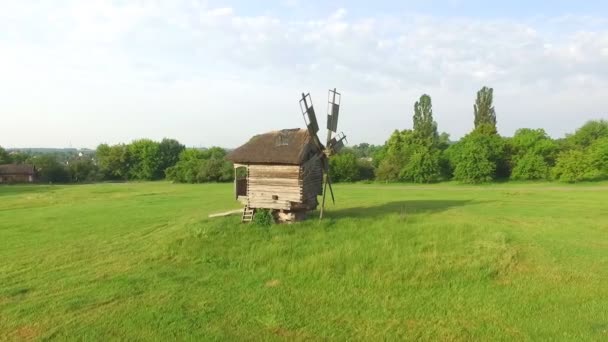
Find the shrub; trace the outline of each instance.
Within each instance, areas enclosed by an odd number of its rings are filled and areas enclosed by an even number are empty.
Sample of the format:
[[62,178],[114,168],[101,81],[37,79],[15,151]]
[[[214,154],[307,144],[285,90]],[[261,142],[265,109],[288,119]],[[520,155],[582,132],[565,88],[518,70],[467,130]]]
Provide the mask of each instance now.
[[357,161],[357,165],[359,172],[359,180],[373,180],[374,178],[374,167],[372,161],[371,161],[364,159],[358,159]]
[[177,164],[169,168],[165,171],[167,179],[175,182],[186,183],[217,182],[224,182],[233,180],[233,171],[232,164],[225,159],[226,152],[222,149],[218,148],[214,148],[204,151],[191,148],[181,151]]
[[553,171],[554,178],[560,181],[572,183],[590,179],[589,178],[591,169],[591,164],[589,163],[589,159],[586,155],[583,150],[568,150],[563,152],[558,156],[557,163]]
[[540,155],[535,154],[531,152],[518,159],[516,164],[512,171],[511,178],[517,180],[540,180],[548,178],[549,174],[549,167],[546,162],[544,158]]
[[467,135],[458,143],[450,148],[449,155],[451,159],[450,163],[453,167],[454,171],[454,179],[467,183],[475,183],[488,182],[495,179],[499,176],[503,176],[505,172],[505,148],[503,139],[499,136],[495,134],[489,134],[483,130],[484,125],[480,125],[481,130],[475,130]]
[[330,167],[331,177],[332,181],[339,182],[351,182],[356,181],[360,179],[359,168],[357,158],[354,153],[350,152],[346,152],[344,153],[340,153],[330,158]]
[[439,181],[441,176],[440,153],[438,150],[434,150],[430,148],[421,148],[412,154],[407,164],[401,174],[401,178],[410,181],[417,183],[430,183]]
[[257,209],[255,212],[254,216],[252,221],[254,225],[262,227],[268,227],[275,223],[274,218],[272,212],[272,210],[268,209]]

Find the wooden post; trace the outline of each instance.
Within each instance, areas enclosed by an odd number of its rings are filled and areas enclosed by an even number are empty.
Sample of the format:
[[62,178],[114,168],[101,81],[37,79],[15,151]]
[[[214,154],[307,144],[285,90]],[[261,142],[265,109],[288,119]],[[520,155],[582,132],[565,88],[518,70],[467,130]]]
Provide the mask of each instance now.
[[327,189],[327,182],[326,180],[323,192],[322,205],[320,211],[320,217],[318,218],[322,219],[323,217],[324,208],[325,202],[325,197]]

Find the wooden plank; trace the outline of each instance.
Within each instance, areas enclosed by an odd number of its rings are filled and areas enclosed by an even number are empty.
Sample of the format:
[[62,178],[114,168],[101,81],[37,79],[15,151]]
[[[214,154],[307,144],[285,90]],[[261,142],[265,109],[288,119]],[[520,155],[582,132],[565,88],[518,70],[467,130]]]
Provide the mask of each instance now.
[[303,183],[303,181],[298,179],[294,179],[272,178],[249,178],[249,186],[267,185],[273,186],[300,187]]
[[243,211],[242,207],[241,209],[237,209],[230,211],[219,213],[211,214],[207,216],[210,218],[220,217],[227,216],[237,214],[239,214],[243,212]]
[[301,167],[298,165],[271,165],[253,164],[255,165],[250,165],[249,168],[251,170],[297,170]]
[[273,178],[292,179],[300,179],[300,175],[299,172],[253,172],[255,173],[250,173],[249,177],[258,178]]
[[250,201],[249,206],[249,207],[254,208],[258,208],[284,210],[290,210],[291,206],[291,203],[287,201]]

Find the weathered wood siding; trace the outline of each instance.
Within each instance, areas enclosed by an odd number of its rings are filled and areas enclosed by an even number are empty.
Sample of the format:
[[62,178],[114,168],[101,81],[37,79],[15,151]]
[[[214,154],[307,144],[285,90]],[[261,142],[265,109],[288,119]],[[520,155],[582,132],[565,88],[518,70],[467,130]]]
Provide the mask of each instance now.
[[298,203],[302,203],[302,187],[303,183],[300,177],[300,166],[296,165],[250,165],[249,169],[247,194],[250,208],[256,208],[277,209],[290,210],[292,206],[292,202]]
[[302,165],[301,169],[303,184],[303,202],[309,205],[310,208],[316,206],[316,197],[322,194],[323,175],[322,162],[319,156],[315,156]]

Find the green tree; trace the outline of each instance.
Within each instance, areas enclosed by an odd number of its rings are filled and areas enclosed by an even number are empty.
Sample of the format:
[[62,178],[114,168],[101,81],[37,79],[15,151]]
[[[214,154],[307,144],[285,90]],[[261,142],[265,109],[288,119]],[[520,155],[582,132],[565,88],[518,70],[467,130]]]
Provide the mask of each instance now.
[[131,161],[128,145],[121,144],[110,146],[106,144],[102,144],[97,147],[95,155],[98,167],[104,179],[115,180],[127,180],[129,176],[129,172]]
[[390,181],[390,182],[402,180],[402,171],[406,166],[417,145],[415,143],[415,135],[413,130],[405,130],[401,131],[395,130],[386,143],[383,149],[383,155],[376,171],[376,179],[383,181]]
[[330,160],[330,164],[331,180],[335,182],[351,182],[356,181],[360,179],[358,160],[354,153],[350,151],[346,151],[333,156]]
[[26,152],[15,152],[10,154],[10,162],[12,163],[19,164],[23,164],[27,162],[32,156],[32,155]]
[[577,129],[575,133],[567,137],[567,141],[571,148],[584,148],[589,146],[598,139],[608,137],[608,121],[604,120],[596,120],[594,121],[590,121],[588,122],[578,129]]
[[558,157],[555,168],[553,170],[553,177],[559,181],[573,183],[590,179],[590,172],[592,169],[591,163],[588,157],[583,150],[577,149],[573,149],[562,152]]
[[233,168],[231,163],[225,159],[226,153],[224,149],[217,147],[213,147],[202,151],[197,149],[189,148],[184,149],[180,154],[178,162],[173,166],[166,169],[167,179],[175,182],[188,183],[215,182],[220,182],[231,181],[233,178]]
[[8,152],[3,148],[0,145],[0,164],[8,164],[12,162],[12,159]]
[[402,171],[401,178],[410,181],[417,183],[430,183],[439,181],[441,178],[440,151],[439,150],[423,146],[414,152],[413,153],[405,167]]
[[424,94],[420,98],[414,105],[413,126],[413,136],[408,146],[404,146],[402,149],[409,152],[405,155],[406,161],[404,166],[400,172],[400,179],[418,183],[426,183],[440,181],[442,170],[440,161],[439,136],[437,129],[437,124],[433,118],[432,102],[430,95]]
[[438,136],[437,125],[433,118],[432,104],[431,97],[425,94],[420,97],[419,101],[415,102],[414,106],[413,125],[413,129],[417,144],[429,147],[437,147],[439,135]]
[[161,170],[164,176],[165,170],[170,167],[174,165],[178,162],[180,153],[185,149],[185,146],[179,143],[177,140],[173,139],[164,138],[159,145],[159,170]]
[[101,178],[99,174],[99,169],[90,158],[86,157],[72,159],[68,164],[68,168],[71,180],[73,182],[79,183],[80,182],[88,182],[97,181]]
[[66,183],[70,181],[70,177],[68,169],[61,163],[57,161],[57,156],[50,154],[41,154],[43,155],[38,155],[31,158],[30,162],[33,163],[36,168],[38,173],[38,177],[39,181],[47,183]]
[[604,137],[596,140],[590,147],[589,150],[588,155],[590,159],[590,164],[593,169],[597,179],[608,179],[608,137]]
[[511,175],[511,179],[520,180],[541,180],[549,178],[549,166],[545,160],[541,155],[532,153],[530,152],[521,157],[519,157],[516,164],[512,171]]
[[174,166],[170,167],[166,170],[167,179],[175,182],[186,183],[195,183],[198,181],[197,176],[202,165],[203,155],[201,151],[193,148],[186,148],[180,153],[178,162]]
[[359,158],[357,161],[358,171],[360,180],[372,180],[374,179],[375,171],[373,163],[373,161],[369,161],[368,159],[364,158]]
[[536,180],[547,179],[549,176],[549,169],[554,165],[557,152],[557,145],[546,133],[543,129],[531,129],[526,128],[517,130],[513,137],[508,142],[511,152],[511,159],[510,163],[512,167],[511,178],[521,180]]
[[495,110],[493,104],[493,88],[489,88],[485,86],[477,92],[477,96],[476,101],[474,107],[474,124],[476,129],[481,125],[488,125],[491,129],[492,127],[495,134],[496,130],[496,115]]
[[450,162],[454,170],[454,179],[467,183],[479,183],[492,181],[500,176],[497,171],[504,158],[504,141],[499,135],[489,135],[484,132],[474,130],[459,141],[450,151]]
[[161,164],[160,149],[159,143],[156,142],[149,139],[140,139],[132,142],[128,147],[131,164],[129,170],[129,178],[137,180],[154,180],[162,178],[164,171]]

